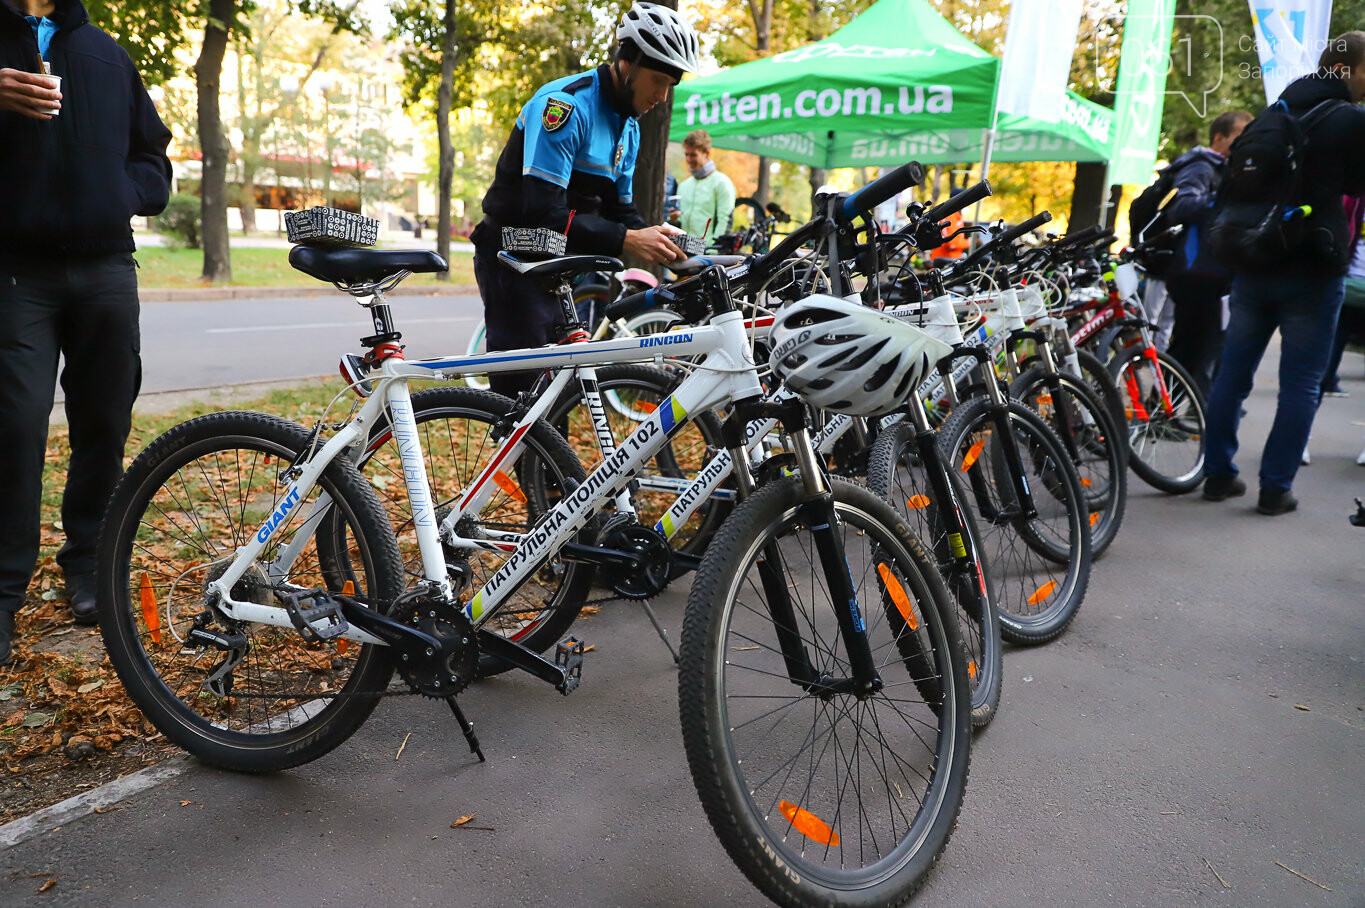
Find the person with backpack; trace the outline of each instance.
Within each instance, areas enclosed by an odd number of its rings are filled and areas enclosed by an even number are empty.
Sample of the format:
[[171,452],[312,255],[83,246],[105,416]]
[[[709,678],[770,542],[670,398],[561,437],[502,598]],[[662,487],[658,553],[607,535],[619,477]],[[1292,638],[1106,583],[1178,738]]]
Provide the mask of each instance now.
[[1207,407],[1204,499],[1218,502],[1247,492],[1235,463],[1241,409],[1270,338],[1278,330],[1281,336],[1278,406],[1260,463],[1258,513],[1280,515],[1297,508],[1292,488],[1320,398],[1320,383],[1328,364],[1353,243],[1342,197],[1365,194],[1365,111],[1358,106],[1365,97],[1365,31],[1351,31],[1329,41],[1320,58],[1318,69],[1288,85],[1277,100],[1249,125],[1231,149],[1218,206],[1208,228],[1208,241],[1220,260],[1234,271],[1228,331]]
[[1167,352],[1189,372],[1202,392],[1207,396],[1223,339],[1223,297],[1229,293],[1232,274],[1216,261],[1202,238],[1221,180],[1229,148],[1253,117],[1243,109],[1223,113],[1211,122],[1209,147],[1199,146],[1180,156],[1171,166],[1177,170],[1172,186],[1177,192],[1159,217],[1161,228],[1178,225],[1186,228],[1174,241],[1174,256],[1164,281],[1175,314]]
[[[1149,318],[1157,325],[1156,340],[1159,349],[1170,349],[1171,355],[1184,366],[1207,394],[1209,377],[1221,343],[1222,325],[1221,298],[1227,294],[1231,275],[1214,261],[1200,242],[1202,222],[1207,218],[1217,192],[1227,151],[1252,117],[1247,111],[1233,110],[1216,117],[1210,125],[1210,146],[1198,146],[1175,159],[1133,202],[1128,210],[1132,243],[1147,246],[1142,262],[1149,281],[1143,299]],[[1176,236],[1164,238],[1161,234],[1176,226],[1186,229]]]

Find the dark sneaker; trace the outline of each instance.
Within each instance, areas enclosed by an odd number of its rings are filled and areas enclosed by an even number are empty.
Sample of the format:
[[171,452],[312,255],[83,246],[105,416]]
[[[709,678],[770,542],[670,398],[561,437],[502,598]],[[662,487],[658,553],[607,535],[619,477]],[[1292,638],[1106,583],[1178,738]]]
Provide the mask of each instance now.
[[1222,501],[1229,498],[1243,496],[1247,490],[1246,484],[1237,474],[1214,474],[1206,477],[1203,489],[1202,497],[1206,500],[1213,501]]
[[1289,489],[1261,488],[1256,509],[1258,513],[1270,516],[1276,516],[1296,510],[1298,502]]
[[7,612],[0,612],[0,667],[8,665],[13,658],[13,639],[14,615]]
[[69,579],[67,584],[70,597],[69,605],[75,623],[79,625],[94,625],[98,623],[98,612],[93,578],[82,577],[77,579]]

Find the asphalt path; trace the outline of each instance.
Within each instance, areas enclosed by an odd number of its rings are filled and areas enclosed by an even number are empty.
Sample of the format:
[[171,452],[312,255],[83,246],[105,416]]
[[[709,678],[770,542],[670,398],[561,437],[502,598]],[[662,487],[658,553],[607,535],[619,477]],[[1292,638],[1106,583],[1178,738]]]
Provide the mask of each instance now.
[[[367,311],[340,292],[321,296],[182,302],[143,302],[141,309],[143,394],[211,388],[246,383],[268,382],[335,374],[343,352],[365,352],[358,339],[374,333]],[[482,304],[476,295],[398,296],[389,298],[396,325],[403,335],[409,358],[462,354],[482,317]]]
[[[1086,600],[1069,632],[1045,647],[1007,650],[1001,714],[975,742],[970,780],[958,827],[916,905],[1361,906],[1365,896],[1365,532],[1346,523],[1353,495],[1365,495],[1365,468],[1354,464],[1365,432],[1365,387],[1357,354],[1343,367],[1352,397],[1325,401],[1312,441],[1313,463],[1298,475],[1299,512],[1274,519],[1255,515],[1250,498],[1216,504],[1158,494],[1133,477],[1127,517],[1112,551],[1095,565]],[[461,698],[491,762],[475,763],[443,704],[409,697],[386,700],[350,742],[309,766],[264,778],[227,774],[198,766],[101,814],[91,814],[0,854],[0,904],[361,905],[744,906],[766,904],[719,847],[693,791],[678,733],[675,670],[640,608],[616,603],[578,626],[593,644],[580,690],[567,699],[524,675],[477,684]],[[1274,396],[1273,361],[1264,368],[1243,429],[1242,469],[1254,479]],[[665,625],[677,635],[688,590],[683,580],[654,602]],[[35,893],[45,872],[59,881],[43,894]],[[477,815],[464,829],[449,828],[467,813]]]

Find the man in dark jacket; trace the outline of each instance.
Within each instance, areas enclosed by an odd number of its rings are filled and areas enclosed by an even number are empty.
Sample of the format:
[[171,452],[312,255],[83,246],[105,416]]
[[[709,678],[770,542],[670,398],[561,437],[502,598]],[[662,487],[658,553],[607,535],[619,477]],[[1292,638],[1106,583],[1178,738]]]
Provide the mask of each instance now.
[[1247,488],[1232,460],[1238,449],[1237,433],[1241,407],[1270,338],[1278,328],[1281,336],[1278,406],[1262,457],[1257,511],[1271,516],[1292,511],[1298,504],[1291,491],[1312,424],[1343,298],[1344,276],[1353,245],[1342,196],[1365,194],[1365,112],[1358,105],[1365,97],[1365,32],[1353,31],[1331,40],[1322,54],[1317,71],[1290,84],[1280,96],[1293,116],[1302,117],[1323,102],[1337,102],[1308,132],[1302,161],[1302,203],[1311,206],[1305,241],[1281,261],[1265,263],[1265,270],[1235,275],[1231,297],[1231,315],[1218,372],[1208,401],[1204,498],[1217,501],[1244,494]]
[[1168,351],[1192,376],[1202,392],[1207,394],[1223,338],[1222,298],[1228,294],[1232,275],[1213,260],[1206,243],[1201,242],[1204,226],[1222,178],[1222,172],[1229,148],[1253,117],[1248,111],[1236,110],[1219,115],[1210,126],[1210,146],[1197,146],[1171,163],[1176,170],[1173,186],[1178,192],[1164,211],[1164,224],[1186,226],[1177,251],[1176,262],[1165,278],[1167,291],[1174,309],[1174,320]]
[[[96,541],[104,507],[122,468],[122,457],[141,376],[138,304],[131,217],[160,213],[169,197],[171,170],[165,151],[170,139],[128,55],[109,36],[91,24],[79,0],[0,0],[0,177],[4,184],[5,212],[0,221],[0,397],[0,505],[0,665],[11,659],[14,616],[23,604],[39,550],[42,473],[59,356],[66,357],[61,376],[72,451],[61,507],[66,542],[56,556],[65,576],[75,620],[88,624],[96,621],[94,582]],[[61,79],[59,92],[42,74],[44,66]]]

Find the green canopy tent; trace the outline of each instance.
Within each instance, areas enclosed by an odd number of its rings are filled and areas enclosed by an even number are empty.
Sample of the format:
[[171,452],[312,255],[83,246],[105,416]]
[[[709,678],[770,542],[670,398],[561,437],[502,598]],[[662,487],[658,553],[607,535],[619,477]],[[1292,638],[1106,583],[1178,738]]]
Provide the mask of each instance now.
[[1061,122],[1051,123],[1005,114],[996,121],[995,98],[1001,62],[965,38],[924,0],[881,0],[828,38],[813,44],[682,83],[676,91],[669,137],[677,141],[696,127],[708,130],[714,145],[821,168],[898,165],[912,159],[928,164],[960,162],[984,157],[987,130],[996,127],[990,158],[996,161],[1103,161],[1108,159],[1113,112],[1069,92]]

